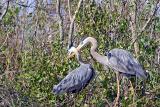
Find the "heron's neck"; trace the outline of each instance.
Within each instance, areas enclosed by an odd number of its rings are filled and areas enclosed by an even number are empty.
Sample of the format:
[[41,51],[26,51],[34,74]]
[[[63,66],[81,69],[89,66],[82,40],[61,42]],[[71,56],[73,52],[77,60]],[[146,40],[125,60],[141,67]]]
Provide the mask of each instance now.
[[77,51],[76,53],[77,59],[80,64],[84,64],[83,60],[82,60],[81,56]]
[[93,38],[90,42],[92,44],[90,52],[91,52],[91,54],[93,57],[95,59],[100,63],[104,65],[107,65],[108,61],[107,57],[99,54],[98,52],[97,54],[97,50],[96,52],[97,48],[98,44],[97,46],[97,40]]

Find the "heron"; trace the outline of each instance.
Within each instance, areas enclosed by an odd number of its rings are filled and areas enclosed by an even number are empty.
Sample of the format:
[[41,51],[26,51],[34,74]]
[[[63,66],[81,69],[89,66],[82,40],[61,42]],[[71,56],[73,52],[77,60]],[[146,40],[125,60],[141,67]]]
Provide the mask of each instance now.
[[77,57],[77,59],[80,64],[81,65],[77,68],[70,72],[69,73],[65,78],[60,81],[58,85],[56,85],[53,87],[53,91],[55,94],[70,93],[77,93],[79,92],[87,86],[95,76],[95,71],[91,64],[86,63],[85,64],[82,60],[79,53],[78,54],[78,50],[74,47],[71,47],[68,51],[68,56],[69,56],[73,53],[75,53]]
[[[131,76],[135,76],[139,78],[142,78],[143,80],[147,79],[147,74],[142,68],[139,62],[133,56],[130,52],[123,49],[120,49],[116,48],[111,50],[107,52],[106,51],[106,55],[102,55],[100,54],[96,51],[98,46],[97,41],[95,38],[91,37],[88,37],[81,41],[77,48],[78,51],[80,51],[82,47],[83,47],[89,44],[90,42],[91,46],[90,51],[91,55],[95,60],[103,65],[108,67],[112,69],[113,69],[114,72],[116,72],[117,90],[117,97],[115,98],[115,102],[116,102],[114,106],[116,106],[118,104],[120,95],[119,74],[121,74],[128,77]],[[70,57],[71,57],[75,54],[74,53],[69,56]],[[131,83],[132,89],[133,87]]]

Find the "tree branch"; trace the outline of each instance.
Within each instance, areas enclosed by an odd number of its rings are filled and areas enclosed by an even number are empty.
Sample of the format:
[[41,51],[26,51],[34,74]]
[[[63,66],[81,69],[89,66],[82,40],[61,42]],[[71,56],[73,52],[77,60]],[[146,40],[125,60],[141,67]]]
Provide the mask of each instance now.
[[2,79],[2,77],[12,73],[12,74],[15,73],[22,72],[20,71],[5,71],[4,73],[0,75],[0,79]]
[[[132,41],[134,41],[137,37],[137,2],[135,1],[133,1],[131,2],[133,6],[133,10],[130,15],[130,17],[131,21],[130,21],[132,36]],[[139,50],[139,46],[138,42],[135,42],[134,45],[134,49],[136,56],[138,56]]]
[[3,9],[1,14],[0,12],[0,20],[1,22],[3,18],[6,14],[8,10],[9,6],[9,0],[7,0],[6,5],[4,7],[1,8],[0,6],[0,11],[2,8],[6,8],[4,10]]
[[131,46],[137,41],[140,35],[142,35],[142,34],[149,25],[153,20],[153,16],[154,17],[156,13],[159,8],[159,6],[158,5],[160,0],[157,0],[157,2],[153,13],[147,21],[145,25],[143,26],[141,30],[138,34],[137,36],[131,44]]
[[[83,0],[79,0],[79,2],[77,7],[77,10],[75,11],[75,13],[71,19],[71,24],[70,24],[69,34],[68,34],[69,35],[69,40],[68,40],[68,49],[72,45],[72,36],[73,36],[73,32],[74,32],[74,21],[75,21],[75,19],[78,12],[79,12],[79,10],[83,1]],[[84,0],[84,1],[86,1]]]
[[63,22],[63,18],[61,14],[61,0],[57,0],[57,12],[59,20],[59,28],[60,36],[61,44],[63,47],[64,35]]
[[6,43],[9,36],[8,33],[4,41],[0,47],[0,51],[2,48],[5,44]]
[[68,9],[70,21],[72,20],[71,12],[70,5],[70,0],[68,0]]

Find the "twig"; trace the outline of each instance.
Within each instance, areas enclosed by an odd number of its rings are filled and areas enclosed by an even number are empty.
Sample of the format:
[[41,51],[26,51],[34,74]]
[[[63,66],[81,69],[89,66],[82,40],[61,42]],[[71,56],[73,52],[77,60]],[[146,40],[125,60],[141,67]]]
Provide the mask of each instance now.
[[15,73],[20,72],[22,71],[5,71],[4,73],[0,75],[0,79],[4,76],[10,74],[11,73]]
[[74,23],[77,13],[78,13],[82,3],[82,1],[86,1],[84,0],[79,0],[78,6],[77,7],[77,11],[76,9],[75,13],[71,19],[71,22],[69,32],[69,36],[68,45],[68,49],[72,44],[72,38],[74,30]]
[[38,6],[39,8],[39,4],[38,0],[36,0],[36,8],[37,6],[35,17],[35,24],[34,35],[32,36],[36,37],[34,39],[33,47],[35,47],[35,41],[37,36],[39,25],[38,26],[39,22],[39,16],[38,15],[39,11]]
[[0,16],[0,22],[6,14],[8,10],[9,6],[9,1],[11,0],[7,0],[6,9],[3,11],[2,12]]
[[1,49],[5,44],[6,43],[9,36],[8,33],[5,39],[5,40],[0,47],[0,51]]
[[63,22],[63,18],[61,14],[61,0],[57,0],[57,12],[59,20],[59,26],[60,36],[61,44],[63,47],[64,35]]
[[[137,11],[138,13],[137,8],[137,1],[135,0],[131,2],[133,6],[133,11],[131,12],[130,17],[131,21],[130,21],[132,36],[132,41],[134,41],[137,37]],[[138,42],[135,42],[134,45],[134,49],[136,56],[138,56],[139,50],[139,46]]]
[[158,6],[160,0],[158,0],[156,4],[156,5],[155,9],[153,13],[147,21],[146,23],[138,34],[137,36],[131,44],[132,47],[133,45],[137,40],[139,37],[145,30],[151,22],[152,21],[154,20],[152,20],[156,13],[159,7]]
[[103,100],[108,104],[105,104],[105,107],[111,107],[111,105],[107,99],[107,98]]
[[68,9],[70,21],[72,20],[71,12],[70,5],[70,0],[68,0]]
[[27,7],[34,8],[29,5],[18,3],[14,3],[18,5],[26,8]]

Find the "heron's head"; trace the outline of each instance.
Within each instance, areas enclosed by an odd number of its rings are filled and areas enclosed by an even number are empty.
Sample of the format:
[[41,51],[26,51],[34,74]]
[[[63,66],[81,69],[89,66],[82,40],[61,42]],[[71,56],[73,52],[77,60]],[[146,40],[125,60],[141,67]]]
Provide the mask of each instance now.
[[78,53],[81,49],[82,48],[90,43],[92,43],[93,46],[93,44],[97,45],[97,42],[95,38],[91,37],[86,37],[88,38],[82,38],[77,48],[73,47],[72,49],[72,47],[68,50],[73,50],[72,53],[69,58],[74,56],[76,53],[77,52]]
[[68,58],[67,56],[68,59],[72,57],[76,54],[78,53],[78,52],[77,48],[76,48],[72,46],[68,51],[68,56],[67,54]]

